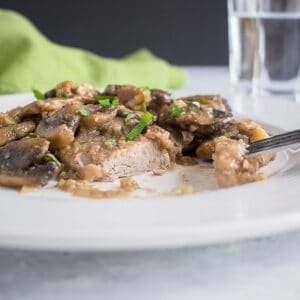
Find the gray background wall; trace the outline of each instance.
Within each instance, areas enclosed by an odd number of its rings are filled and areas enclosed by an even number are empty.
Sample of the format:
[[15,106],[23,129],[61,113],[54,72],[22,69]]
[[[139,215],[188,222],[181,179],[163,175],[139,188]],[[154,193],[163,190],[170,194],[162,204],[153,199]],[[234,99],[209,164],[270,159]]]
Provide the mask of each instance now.
[[84,1],[74,0],[47,0],[41,1],[10,0],[0,2],[0,7],[17,10],[28,17],[52,40],[66,45],[85,48],[101,55],[113,57],[120,57],[138,48],[145,47],[150,49],[156,54],[174,63],[186,65],[196,64],[207,65],[216,65],[227,64],[228,60],[227,39],[226,0],[147,0],[130,0],[126,1],[100,0],[88,0]]

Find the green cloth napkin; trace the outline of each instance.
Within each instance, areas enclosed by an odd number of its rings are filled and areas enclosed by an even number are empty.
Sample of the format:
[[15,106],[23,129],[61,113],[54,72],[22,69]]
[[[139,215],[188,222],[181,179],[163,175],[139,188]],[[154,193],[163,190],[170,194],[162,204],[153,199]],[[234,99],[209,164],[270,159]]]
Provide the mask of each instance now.
[[182,87],[185,82],[185,73],[180,67],[171,65],[165,61],[155,56],[146,49],[141,49],[121,59],[114,59],[102,57],[81,49],[63,46],[54,43],[45,37],[28,19],[16,12],[8,10],[0,9],[0,94],[23,92],[28,92],[35,88],[45,91],[55,86],[58,82],[66,80],[71,80],[77,83],[88,82],[92,83],[95,87],[102,87],[109,83],[128,84],[132,84],[140,86],[148,86],[158,88],[169,88],[173,89]]

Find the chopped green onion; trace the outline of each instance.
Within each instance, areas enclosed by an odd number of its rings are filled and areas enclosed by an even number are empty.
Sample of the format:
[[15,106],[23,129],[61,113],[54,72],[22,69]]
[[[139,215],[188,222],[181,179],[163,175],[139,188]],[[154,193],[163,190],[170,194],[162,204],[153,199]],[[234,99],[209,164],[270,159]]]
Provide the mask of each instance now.
[[117,97],[110,95],[102,95],[96,94],[95,93],[94,98],[99,101],[100,100],[108,99],[111,100],[115,99]]
[[111,146],[115,146],[117,144],[117,140],[112,138],[110,139],[108,139],[104,141],[104,145],[107,147]]
[[11,127],[12,130],[15,134],[18,139],[19,136],[19,132],[17,127],[16,124],[12,124]]
[[86,116],[85,117],[90,115],[91,111],[90,113],[90,110],[86,109],[80,109],[76,111],[82,116]]
[[95,95],[95,99],[99,102],[99,104],[105,107],[110,107],[119,105],[119,99],[113,96],[97,95]]
[[100,99],[102,100],[98,100],[99,104],[105,107],[107,107],[111,106],[110,99]]
[[179,115],[183,112],[184,112],[184,110],[178,106],[178,105],[174,103],[172,108],[172,112],[174,116],[178,116]]
[[50,153],[45,154],[42,158],[42,160],[45,160],[46,159],[53,162],[60,167],[61,166],[61,162],[52,154]]
[[61,97],[65,98],[66,100],[68,97],[68,96],[64,90],[65,89],[61,89],[60,93]]
[[191,104],[199,108],[200,108],[200,103],[196,101],[191,101],[193,102],[188,102]]
[[40,135],[39,135],[35,133],[29,133],[28,132],[27,137],[34,138],[40,138]]
[[12,118],[15,120],[18,120],[19,118],[19,116],[21,112],[20,110],[18,111],[17,112],[13,114]]
[[136,114],[128,114],[125,118],[124,120],[126,124],[129,120],[130,120],[136,117]]
[[146,112],[147,112],[147,102],[145,97],[142,104],[143,111]]
[[126,135],[126,139],[128,140],[132,140],[136,138],[139,134],[140,135],[144,128],[150,123],[153,118],[153,115],[149,112],[145,112],[143,116],[137,125]]
[[46,99],[45,95],[40,91],[36,89],[33,89],[32,91],[36,99],[41,100],[42,100]]
[[120,105],[119,104],[119,99],[115,98],[111,101],[111,105],[114,106]]

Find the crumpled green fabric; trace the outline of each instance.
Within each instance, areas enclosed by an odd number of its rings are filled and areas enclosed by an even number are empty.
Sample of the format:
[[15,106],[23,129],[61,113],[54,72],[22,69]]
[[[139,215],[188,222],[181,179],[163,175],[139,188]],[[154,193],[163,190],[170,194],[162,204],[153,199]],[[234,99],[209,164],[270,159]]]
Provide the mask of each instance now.
[[174,89],[182,87],[185,82],[185,73],[182,68],[170,64],[154,55],[146,49],[141,49],[121,59],[114,59],[102,57],[85,50],[81,49],[63,46],[56,44],[48,39],[26,18],[15,11],[0,9],[0,94],[16,93],[21,92],[28,92],[35,88],[45,91],[55,86],[58,82],[66,80],[71,80],[77,83],[88,82],[99,88],[111,83],[122,84],[132,84],[140,86],[146,86],[158,88]]

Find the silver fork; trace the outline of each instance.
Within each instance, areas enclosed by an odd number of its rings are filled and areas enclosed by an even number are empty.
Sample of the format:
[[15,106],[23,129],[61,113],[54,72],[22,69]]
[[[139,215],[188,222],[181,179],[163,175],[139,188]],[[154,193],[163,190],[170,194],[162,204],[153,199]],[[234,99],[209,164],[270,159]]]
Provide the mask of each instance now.
[[[282,149],[287,148],[287,146],[295,144],[300,143],[300,129],[292,131],[281,134],[275,135],[271,137],[261,140],[258,141],[251,144],[247,147],[247,154],[251,155],[253,154],[267,152],[273,150],[278,150]],[[296,152],[300,151],[300,146],[299,144],[299,149],[296,150]]]

